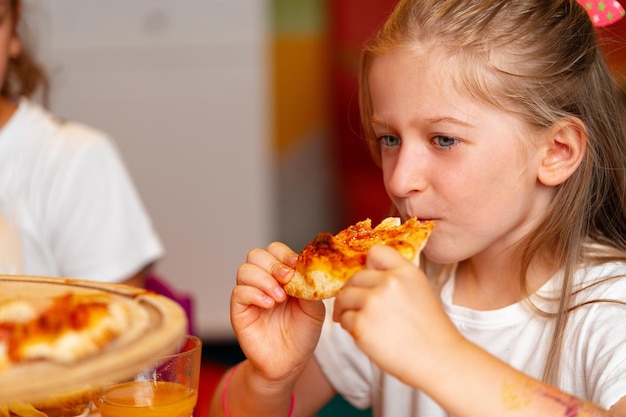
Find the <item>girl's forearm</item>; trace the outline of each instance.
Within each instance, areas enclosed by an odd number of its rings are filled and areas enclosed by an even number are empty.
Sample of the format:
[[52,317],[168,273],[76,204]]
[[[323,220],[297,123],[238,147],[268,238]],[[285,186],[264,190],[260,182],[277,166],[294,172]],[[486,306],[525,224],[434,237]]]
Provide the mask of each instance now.
[[438,372],[433,367],[428,380],[416,381],[418,385],[452,414],[458,417],[513,417],[600,417],[617,416],[592,404],[565,393],[518,371],[469,342],[464,342],[462,348],[454,349],[456,353],[449,355],[443,365],[439,364]]

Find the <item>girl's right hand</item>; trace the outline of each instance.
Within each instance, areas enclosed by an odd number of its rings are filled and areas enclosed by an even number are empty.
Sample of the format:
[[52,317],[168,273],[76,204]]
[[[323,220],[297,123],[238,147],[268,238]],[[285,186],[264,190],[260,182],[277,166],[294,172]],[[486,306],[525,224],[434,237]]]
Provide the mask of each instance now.
[[276,381],[299,375],[311,358],[318,341],[325,314],[324,304],[320,301],[301,300],[287,296],[282,287],[293,277],[298,255],[282,243],[274,242],[268,246],[267,250],[254,249],[248,253],[246,263],[239,268],[237,274],[237,283],[231,294],[231,322],[241,348],[250,362],[261,376],[269,381]]

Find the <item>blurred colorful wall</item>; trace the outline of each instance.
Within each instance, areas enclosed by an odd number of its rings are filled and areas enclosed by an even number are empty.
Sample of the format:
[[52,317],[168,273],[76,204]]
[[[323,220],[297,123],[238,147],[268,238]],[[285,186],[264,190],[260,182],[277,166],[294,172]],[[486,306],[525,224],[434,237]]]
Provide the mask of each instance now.
[[[609,65],[618,75],[621,79],[622,83],[626,86],[626,17],[609,26],[597,28],[601,41],[602,47]],[[626,5],[626,2],[622,1],[622,4]]]
[[362,42],[368,38],[385,17],[395,1],[389,0],[273,0],[273,56],[274,132],[278,169],[277,177],[279,238],[298,250],[320,231],[335,231],[368,216],[377,222],[388,213],[389,203],[383,189],[380,171],[372,162],[360,134],[357,97],[357,78],[359,50]]
[[358,100],[357,82],[360,52],[363,43],[372,36],[388,15],[395,4],[397,0],[328,0],[329,12],[329,29],[331,57],[330,68],[330,83],[332,99],[330,105],[331,111],[331,133],[334,151],[339,161],[337,173],[339,193],[342,197],[341,220],[345,225],[370,217],[375,224],[390,213],[390,203],[383,187],[381,172],[373,163],[361,134]]
[[323,0],[272,0],[273,46],[274,141],[277,161],[277,216],[278,238],[299,250],[320,231],[334,231],[337,227],[335,180],[336,180],[330,147],[329,103],[330,99],[328,76],[329,58],[326,9]]

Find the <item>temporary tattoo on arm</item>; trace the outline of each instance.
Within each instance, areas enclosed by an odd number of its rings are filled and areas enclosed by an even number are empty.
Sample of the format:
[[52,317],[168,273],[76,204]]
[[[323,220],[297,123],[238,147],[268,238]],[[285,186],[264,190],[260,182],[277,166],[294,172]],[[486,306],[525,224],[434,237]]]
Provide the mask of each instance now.
[[532,393],[528,386],[527,378],[523,377],[520,377],[514,381],[508,382],[504,381],[501,392],[503,404],[508,408],[512,410],[519,410],[529,405],[531,401]]
[[538,392],[544,397],[550,399],[564,407],[564,417],[609,417],[614,416],[613,414],[596,406],[595,405],[559,391],[552,387],[548,387],[548,389],[540,389]]
[[562,392],[555,388],[544,384],[539,383],[525,376],[521,376],[513,381],[505,381],[502,386],[501,393],[502,402],[509,410],[520,410],[528,406],[539,397],[549,400],[563,408],[563,413],[558,415],[564,417],[615,417],[615,415],[596,406],[573,396]]

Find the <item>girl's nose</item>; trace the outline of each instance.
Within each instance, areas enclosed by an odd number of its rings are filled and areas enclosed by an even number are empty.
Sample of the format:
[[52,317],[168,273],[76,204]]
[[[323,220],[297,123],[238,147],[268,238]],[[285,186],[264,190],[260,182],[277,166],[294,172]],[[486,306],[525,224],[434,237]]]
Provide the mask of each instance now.
[[394,162],[387,167],[383,164],[384,177],[388,193],[398,197],[405,197],[416,192],[424,191],[428,185],[428,168],[425,158],[420,158],[418,155],[407,152],[401,152]]

